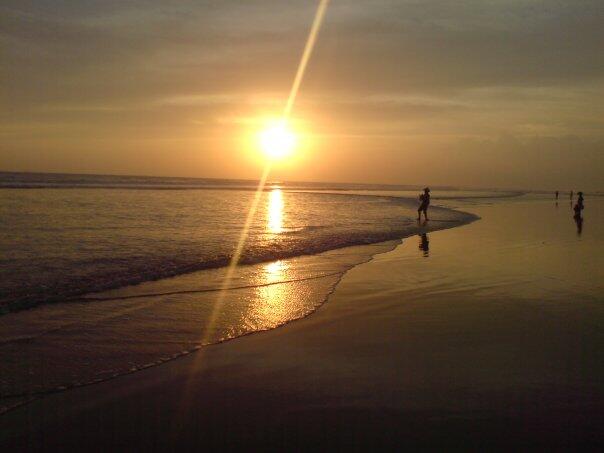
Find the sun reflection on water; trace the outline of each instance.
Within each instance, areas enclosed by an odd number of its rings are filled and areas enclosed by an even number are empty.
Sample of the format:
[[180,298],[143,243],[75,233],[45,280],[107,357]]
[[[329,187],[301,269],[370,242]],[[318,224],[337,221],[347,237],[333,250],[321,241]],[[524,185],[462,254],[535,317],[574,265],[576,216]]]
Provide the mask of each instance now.
[[263,265],[262,276],[263,286],[259,286],[256,290],[256,303],[252,310],[251,317],[263,328],[269,328],[283,323],[292,318],[291,311],[295,309],[296,304],[291,302],[297,300],[290,283],[279,283],[290,279],[290,270],[287,262],[280,260]]
[[267,217],[267,228],[270,233],[279,234],[283,232],[283,210],[284,204],[282,190],[277,188],[271,191],[269,195]]
[[264,282],[267,283],[274,283],[279,281],[283,281],[288,279],[288,273],[289,267],[288,263],[282,260],[278,260],[264,265],[264,273],[265,277]]

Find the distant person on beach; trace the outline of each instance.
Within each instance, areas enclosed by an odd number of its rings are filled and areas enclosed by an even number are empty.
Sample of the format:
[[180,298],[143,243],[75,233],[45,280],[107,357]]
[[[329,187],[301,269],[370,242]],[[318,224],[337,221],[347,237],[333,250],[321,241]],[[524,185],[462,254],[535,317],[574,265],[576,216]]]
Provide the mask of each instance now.
[[574,199],[573,198],[573,196],[574,194],[572,190],[570,192],[570,200]]
[[578,192],[578,196],[577,203],[580,207],[581,212],[582,211],[584,207],[584,203],[583,192],[579,191],[581,192]]
[[575,217],[579,217],[581,216],[581,212],[583,208],[579,203],[576,203],[573,209],[575,214]]
[[581,234],[582,230],[583,219],[582,216],[582,212],[584,208],[584,200],[582,192],[578,192],[578,197],[577,202],[573,208],[574,212],[574,216],[573,217],[577,225],[578,234]]
[[576,223],[577,229],[577,234],[580,235],[581,235],[582,231],[583,219],[580,215],[578,216],[574,216],[574,219]]
[[427,186],[425,189],[424,187],[424,193],[420,194],[419,198],[420,204],[420,205],[418,209],[418,220],[421,220],[421,212],[423,211],[426,222],[428,220],[427,216],[427,212],[430,202],[430,190]]
[[555,199],[558,200],[559,196],[559,191],[555,191]]

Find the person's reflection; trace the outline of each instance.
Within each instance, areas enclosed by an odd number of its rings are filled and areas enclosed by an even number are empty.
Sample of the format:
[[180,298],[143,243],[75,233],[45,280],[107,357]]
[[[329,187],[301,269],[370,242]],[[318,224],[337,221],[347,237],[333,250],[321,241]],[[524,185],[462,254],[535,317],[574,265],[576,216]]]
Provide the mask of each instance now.
[[577,226],[577,234],[580,235],[581,235],[582,231],[583,219],[580,213],[578,213],[574,215],[573,219],[574,219]]
[[426,233],[422,233],[418,235],[420,236],[420,242],[418,248],[423,252],[423,256],[425,257],[429,257],[429,239]]

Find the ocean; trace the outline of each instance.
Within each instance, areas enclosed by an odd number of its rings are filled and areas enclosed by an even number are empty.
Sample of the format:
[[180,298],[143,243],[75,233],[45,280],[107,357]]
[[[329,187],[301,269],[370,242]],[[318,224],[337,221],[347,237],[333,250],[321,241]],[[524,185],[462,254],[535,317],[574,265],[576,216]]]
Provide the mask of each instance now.
[[0,306],[5,314],[0,317],[0,359],[4,366],[0,379],[1,407],[8,408],[46,393],[98,382],[172,360],[206,345],[273,328],[306,316],[321,306],[347,270],[397,245],[401,239],[418,232],[454,227],[477,219],[473,214],[437,206],[441,199],[512,196],[517,194],[461,191],[444,187],[434,198],[429,225],[416,222],[416,189],[408,186],[269,182],[260,196],[257,212],[248,226],[239,264],[230,271],[228,266],[244,229],[246,218],[254,198],[257,182],[207,179],[40,174],[0,173]]
[[[5,311],[73,298],[85,294],[227,265],[233,255],[254,195],[256,182],[246,181],[82,175],[28,174],[0,173],[0,305]],[[385,196],[364,196],[345,193],[363,189],[369,192],[385,188],[377,186],[366,188],[358,185],[269,183],[262,197],[257,214],[250,226],[240,263],[247,264],[316,253],[347,246],[380,242],[405,236],[414,225],[413,201]],[[341,193],[311,193],[302,190],[339,190]]]

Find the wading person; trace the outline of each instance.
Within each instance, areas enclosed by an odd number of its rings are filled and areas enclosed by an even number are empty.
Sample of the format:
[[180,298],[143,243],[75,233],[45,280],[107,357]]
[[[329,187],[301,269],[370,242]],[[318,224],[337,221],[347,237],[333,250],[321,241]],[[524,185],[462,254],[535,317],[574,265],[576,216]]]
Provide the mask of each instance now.
[[582,223],[582,212],[584,208],[584,201],[583,194],[582,192],[578,192],[578,197],[577,202],[573,208],[574,212],[574,218],[577,222],[578,225],[580,220]]
[[426,187],[425,189],[424,187],[424,193],[419,196],[420,205],[418,209],[418,220],[421,220],[421,215],[422,211],[423,211],[426,222],[428,220],[427,216],[427,212],[430,202],[430,189]]

